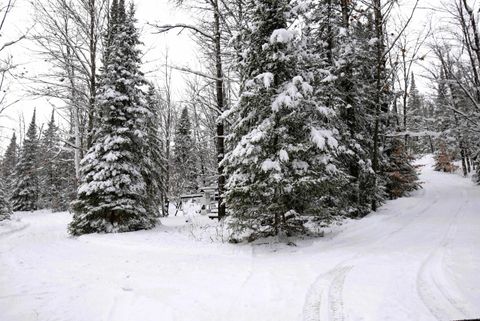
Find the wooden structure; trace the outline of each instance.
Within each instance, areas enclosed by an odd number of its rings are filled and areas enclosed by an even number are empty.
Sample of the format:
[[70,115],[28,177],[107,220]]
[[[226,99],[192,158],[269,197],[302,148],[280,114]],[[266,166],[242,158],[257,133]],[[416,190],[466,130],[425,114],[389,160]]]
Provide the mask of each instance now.
[[210,186],[204,187],[199,188],[199,193],[193,194],[185,194],[180,196],[182,203],[191,200],[196,203],[199,203],[201,206],[200,215],[207,215],[210,219],[218,218],[218,189],[214,186]]

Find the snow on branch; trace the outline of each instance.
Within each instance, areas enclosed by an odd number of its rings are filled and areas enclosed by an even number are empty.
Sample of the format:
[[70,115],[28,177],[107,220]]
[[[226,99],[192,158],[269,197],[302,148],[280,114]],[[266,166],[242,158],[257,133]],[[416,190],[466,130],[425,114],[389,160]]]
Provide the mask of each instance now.
[[158,31],[154,33],[164,33],[174,29],[181,29],[179,33],[180,33],[185,29],[187,29],[200,34],[205,37],[213,41],[214,40],[214,36],[203,31],[196,27],[192,25],[184,24],[162,25],[152,24],[148,24],[151,26],[157,29]]
[[16,39],[5,43],[0,47],[0,52],[4,50],[6,48],[17,43],[22,40],[26,38],[26,36],[25,34]]
[[391,133],[386,135],[386,137],[401,137],[405,136],[414,137],[424,137],[429,136],[434,137],[438,137],[442,134],[438,132],[425,130],[426,131],[406,131]]
[[202,77],[212,80],[216,81],[218,80],[223,81],[228,80],[233,81],[233,79],[224,77],[218,78],[214,76],[200,71],[194,70],[191,69],[187,67],[183,67],[171,65],[165,65],[175,70],[176,70],[189,73]]
[[288,30],[282,28],[282,29],[275,29],[270,37],[270,42],[271,44],[278,43],[286,43],[292,41],[295,35],[295,31]]
[[326,146],[328,145],[329,147],[334,149],[338,147],[338,141],[335,139],[334,134],[331,130],[321,129],[312,128],[311,131],[311,139],[313,143],[315,143],[320,150],[325,150]]

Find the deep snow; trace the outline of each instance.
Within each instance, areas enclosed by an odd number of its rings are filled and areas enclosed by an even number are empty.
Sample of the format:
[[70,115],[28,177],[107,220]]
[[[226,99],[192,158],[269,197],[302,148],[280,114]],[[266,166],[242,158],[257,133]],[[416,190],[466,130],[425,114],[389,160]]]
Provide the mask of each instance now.
[[[326,233],[324,238],[297,242],[297,248],[279,244],[233,245],[219,242],[221,228],[197,217],[186,224],[181,217],[165,219],[162,226],[150,231],[103,235],[90,235],[74,238],[67,236],[66,227],[72,216],[65,213],[55,214],[44,212],[16,213],[13,221],[0,223],[0,321],[40,321],[171,321],[231,321],[402,320],[448,320],[480,317],[480,187],[457,175],[437,173],[428,165],[423,168],[421,178],[425,187],[410,197],[390,202],[378,211],[359,221],[351,221]],[[420,163],[431,164],[431,158],[423,158]]]

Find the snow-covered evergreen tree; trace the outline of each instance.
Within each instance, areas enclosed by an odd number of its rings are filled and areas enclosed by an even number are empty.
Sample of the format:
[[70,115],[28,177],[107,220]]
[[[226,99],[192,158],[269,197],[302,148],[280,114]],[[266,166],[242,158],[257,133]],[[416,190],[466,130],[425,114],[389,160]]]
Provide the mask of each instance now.
[[109,53],[106,59],[97,98],[99,119],[92,146],[82,161],[81,173],[82,179],[78,192],[77,200],[73,202],[74,217],[69,229],[73,235],[97,232],[122,232],[152,228],[156,221],[155,214],[149,211],[147,187],[143,176],[144,154],[146,148],[148,110],[142,87],[147,84],[140,69],[141,63],[139,45],[139,35],[135,25],[133,4],[127,14],[125,4],[122,0],[118,4],[111,45],[106,49]]
[[452,113],[450,109],[449,94],[447,84],[447,80],[444,73],[443,69],[441,69],[439,76],[436,82],[436,86],[435,107],[434,116],[436,120],[434,128],[437,133],[438,133],[436,143],[438,146],[453,143],[455,139],[452,136],[451,128],[453,128],[453,120]]
[[52,111],[52,116],[42,137],[40,142],[39,165],[39,182],[40,188],[39,203],[39,207],[51,209],[54,211],[64,211],[68,209],[69,204],[74,198],[76,185],[75,180],[74,155],[73,151],[65,144],[61,142],[61,137],[58,128],[55,123],[54,113]]
[[71,144],[64,143],[59,145],[59,152],[56,158],[56,168],[58,169],[57,176],[57,185],[59,190],[58,197],[52,208],[55,211],[65,211],[69,209],[71,203],[76,197],[77,183],[75,169],[74,151],[71,147]]
[[477,149],[478,133],[474,124],[478,123],[475,111],[478,104],[474,99],[474,95],[469,93],[476,91],[473,87],[469,90],[469,76],[464,74],[463,67],[460,62],[444,61],[437,84],[437,93],[435,110],[436,124],[439,134],[437,143],[440,147],[444,148],[446,153],[452,157],[461,161],[461,165],[464,176],[468,175],[472,168],[472,153],[475,153]]
[[157,216],[164,212],[164,189],[165,159],[163,153],[163,143],[160,136],[160,116],[159,112],[160,104],[157,93],[154,86],[150,83],[146,99],[146,107],[148,110],[146,129],[147,136],[145,140],[145,149],[143,159],[145,163],[142,169],[143,175],[147,188],[147,200],[149,205],[147,210]]
[[391,200],[401,197],[408,196],[409,193],[420,188],[420,184],[418,182],[418,175],[414,166],[411,165],[411,158],[406,151],[405,146],[401,139],[397,138],[394,138],[390,145],[392,149],[386,151],[389,157],[389,161],[384,171],[385,171],[387,178],[386,190]]
[[39,199],[39,207],[44,208],[57,208],[58,199],[61,191],[59,186],[58,177],[60,174],[57,164],[60,151],[58,130],[56,124],[55,125],[54,113],[52,112],[51,118],[47,125],[47,128],[44,133],[40,143],[39,164],[39,185],[41,185]]
[[37,136],[36,119],[36,112],[34,112],[31,122],[27,131],[26,135],[14,173],[13,188],[11,199],[12,207],[14,211],[32,211],[37,209],[38,205],[39,188],[38,171],[38,161],[39,141]]
[[435,155],[435,165],[434,167],[435,171],[445,172],[449,173],[453,173],[458,167],[452,162],[454,161],[453,157],[448,151],[445,144],[441,143],[437,152]]
[[4,220],[9,219],[12,213],[12,211],[8,196],[6,192],[4,181],[3,177],[0,177],[0,222]]
[[171,190],[179,195],[183,193],[190,193],[194,192],[198,189],[196,152],[194,149],[194,145],[192,135],[192,127],[189,113],[187,108],[184,107],[177,123],[174,142],[174,169],[174,175],[172,178],[172,184],[174,185]]
[[225,160],[228,177],[226,198],[227,208],[232,217],[232,225],[238,231],[248,230],[253,238],[268,235],[306,233],[305,224],[308,220],[328,220],[339,211],[340,205],[337,196],[341,194],[345,177],[337,165],[335,151],[340,148],[337,129],[333,127],[335,116],[334,110],[317,98],[310,82],[315,82],[314,76],[301,60],[305,48],[299,34],[288,28],[292,13],[289,0],[276,1],[261,0],[252,2],[251,14],[248,18],[250,26],[242,37],[243,50],[239,73],[244,77],[241,85],[242,91],[239,103],[232,113],[236,116],[229,141],[232,147]]
[[410,151],[414,153],[422,153],[428,151],[428,144],[426,137],[427,126],[426,121],[429,116],[426,110],[425,102],[417,87],[414,74],[412,74],[407,106],[407,120],[406,137],[407,151]]
[[475,171],[474,175],[473,180],[476,184],[480,185],[480,148],[476,147],[478,148],[475,150],[474,161]]
[[344,201],[348,217],[361,217],[370,212],[372,203],[377,193],[374,184],[375,175],[373,171],[370,152],[373,144],[372,139],[373,110],[371,97],[375,96],[372,85],[374,81],[371,70],[375,68],[376,60],[372,43],[373,33],[370,19],[351,19],[352,9],[357,5],[354,1],[350,2],[328,1],[312,1],[304,14],[305,27],[302,32],[306,37],[308,58],[312,67],[312,73],[316,74],[315,92],[324,102],[328,106],[337,112],[339,121],[334,125],[339,129],[341,142],[346,147],[339,150],[338,158],[344,169],[349,175],[349,184]]
[[12,183],[14,172],[17,162],[17,147],[16,136],[15,131],[12,135],[10,142],[6,150],[1,163],[0,172],[0,178],[4,179],[4,184],[5,192],[8,197],[11,193]]
[[125,11],[125,5],[124,1],[120,0],[121,1],[120,5],[121,7],[119,9],[119,0],[112,0],[110,7],[109,19],[108,20],[107,28],[104,39],[105,39],[105,45],[102,59],[103,61],[104,67],[108,65],[108,63],[110,56],[111,49],[114,44],[116,34],[117,34],[119,29],[118,27],[119,19],[122,19],[119,16],[119,10],[122,10],[122,15]]

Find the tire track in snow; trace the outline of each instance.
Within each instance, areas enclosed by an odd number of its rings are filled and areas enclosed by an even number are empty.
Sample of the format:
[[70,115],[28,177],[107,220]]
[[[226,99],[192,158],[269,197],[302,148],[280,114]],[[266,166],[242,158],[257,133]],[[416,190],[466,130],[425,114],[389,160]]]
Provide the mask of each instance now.
[[343,292],[345,280],[348,274],[354,266],[346,266],[341,268],[335,276],[330,286],[329,293],[329,299],[328,301],[330,305],[329,311],[331,320],[340,321],[345,321],[344,313]]
[[15,233],[18,232],[22,231],[29,227],[31,225],[28,223],[23,223],[21,226],[5,232],[0,233],[0,237],[5,237]]
[[130,320],[131,314],[128,308],[132,306],[136,299],[131,289],[126,289],[122,288],[118,290],[117,289],[117,293],[113,298],[110,304],[108,311],[106,320],[111,321]]
[[454,290],[455,287],[452,283],[447,289],[446,282],[448,286],[448,279],[442,281],[439,277],[443,275],[443,262],[446,250],[457,232],[457,226],[456,222],[461,214],[465,205],[470,203],[464,192],[464,203],[458,208],[450,222],[449,227],[440,245],[432,251],[422,263],[418,272],[416,281],[417,287],[417,291],[421,300],[433,316],[438,320],[449,320],[469,317],[469,313],[463,300],[458,293],[460,292]]
[[251,249],[249,267],[245,277],[244,278],[236,292],[235,300],[232,300],[232,301],[229,306],[227,312],[228,310],[227,315],[231,315],[234,310],[234,309],[242,299],[242,291],[250,281],[252,278],[254,273],[255,265],[255,259],[257,255],[256,252],[255,246],[252,246]]
[[[420,209],[405,223],[379,238],[373,240],[366,249],[355,253],[352,257],[341,262],[331,270],[319,276],[310,287],[307,293],[303,309],[303,321],[322,321],[326,320],[337,321],[345,321],[343,295],[343,288],[347,275],[354,267],[353,261],[364,256],[369,254],[379,244],[381,244],[391,237],[397,234],[416,222],[416,219],[426,212],[433,206],[439,202],[440,198],[438,191],[434,191],[434,196],[431,201],[426,204],[421,199],[412,206],[407,207],[410,211],[420,206]],[[406,214],[402,211],[394,214],[393,219]]]
[[312,285],[307,296],[304,306],[303,313],[303,321],[314,321],[326,319],[336,321],[345,321],[344,312],[343,293],[344,283],[348,273],[349,273],[354,266],[344,266],[342,262],[336,267],[328,272],[319,276]]

